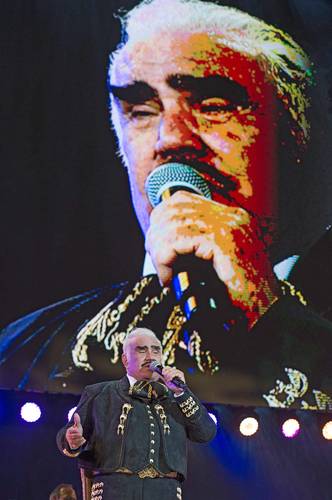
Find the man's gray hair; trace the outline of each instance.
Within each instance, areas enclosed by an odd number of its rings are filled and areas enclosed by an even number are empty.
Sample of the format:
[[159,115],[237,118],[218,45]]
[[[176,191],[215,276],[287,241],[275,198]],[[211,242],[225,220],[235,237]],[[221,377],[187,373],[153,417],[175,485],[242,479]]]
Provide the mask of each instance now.
[[129,342],[134,338],[141,336],[149,336],[154,338],[161,346],[161,342],[152,330],[145,328],[136,328],[130,332],[126,337],[123,343],[123,353],[126,353]]
[[[122,17],[123,41],[111,57],[111,61],[108,79],[112,80],[112,73],[123,48],[148,40],[152,36],[158,34],[158,38],[174,36],[174,32],[196,33],[207,33],[222,47],[226,47],[243,54],[257,61],[267,78],[275,87],[277,97],[289,114],[289,120],[290,134],[294,136],[298,145],[303,145],[307,142],[309,135],[309,125],[306,114],[309,106],[309,99],[307,93],[308,86],[312,84],[312,69],[309,59],[303,50],[290,36],[279,29],[263,21],[237,9],[199,0],[145,0]],[[111,106],[112,122],[118,137],[120,149],[122,145],[121,130],[116,106]]]

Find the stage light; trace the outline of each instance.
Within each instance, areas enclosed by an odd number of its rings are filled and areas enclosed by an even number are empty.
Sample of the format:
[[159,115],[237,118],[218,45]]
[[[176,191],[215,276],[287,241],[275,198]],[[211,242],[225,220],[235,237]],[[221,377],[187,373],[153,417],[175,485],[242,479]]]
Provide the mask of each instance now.
[[40,419],[41,413],[40,407],[35,403],[31,402],[26,402],[21,408],[21,418],[27,422],[33,423]]
[[288,418],[290,419],[285,420],[283,424],[282,425],[282,432],[285,437],[289,438],[293,438],[298,434],[300,429],[300,425],[297,419],[293,418]]
[[211,412],[208,412],[209,415],[212,420],[213,420],[216,425],[218,424],[218,422],[217,418],[215,414]]
[[71,408],[68,413],[68,421],[70,421],[72,417],[72,416],[76,410],[77,406],[74,406],[76,407]]
[[258,420],[255,418],[250,416],[243,419],[240,424],[239,429],[242,435],[246,436],[250,436],[254,435],[257,431],[259,427]]
[[330,420],[325,423],[322,428],[322,433],[323,437],[327,440],[332,440],[332,420]]

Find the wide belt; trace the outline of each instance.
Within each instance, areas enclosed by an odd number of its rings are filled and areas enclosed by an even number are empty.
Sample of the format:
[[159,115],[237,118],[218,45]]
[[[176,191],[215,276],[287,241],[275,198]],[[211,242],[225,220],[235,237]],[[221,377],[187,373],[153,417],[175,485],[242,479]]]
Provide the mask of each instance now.
[[147,466],[147,467],[138,472],[134,472],[126,468],[122,467],[116,470],[115,472],[118,473],[122,473],[132,475],[138,475],[138,477],[142,479],[147,478],[164,478],[179,479],[179,475],[176,471],[172,471],[168,473],[162,473],[158,471],[152,466]]

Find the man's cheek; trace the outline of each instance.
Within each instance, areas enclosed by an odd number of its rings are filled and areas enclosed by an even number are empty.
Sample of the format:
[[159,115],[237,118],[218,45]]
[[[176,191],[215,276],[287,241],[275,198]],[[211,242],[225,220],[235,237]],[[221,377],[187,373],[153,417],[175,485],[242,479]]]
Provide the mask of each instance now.
[[257,128],[253,125],[243,125],[235,121],[228,124],[227,128],[221,126],[211,127],[209,131],[201,133],[202,139],[221,161],[220,169],[228,168],[226,173],[234,175],[245,175],[250,161],[249,154],[251,147],[255,144],[257,136],[259,132]]

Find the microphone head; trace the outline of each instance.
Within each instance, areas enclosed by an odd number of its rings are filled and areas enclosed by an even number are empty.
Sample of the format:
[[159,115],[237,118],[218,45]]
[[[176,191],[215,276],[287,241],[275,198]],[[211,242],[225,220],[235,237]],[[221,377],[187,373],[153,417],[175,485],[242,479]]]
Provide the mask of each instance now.
[[190,191],[209,199],[212,198],[209,186],[206,180],[192,167],[188,165],[180,163],[173,162],[164,164],[158,167],[150,173],[146,180],[145,189],[150,202],[153,207],[157,206],[162,200],[162,196],[165,191],[171,189],[175,191],[179,190]]
[[155,360],[154,360],[150,363],[149,368],[150,370],[154,372],[161,374],[162,370],[163,367],[162,367],[161,363]]

